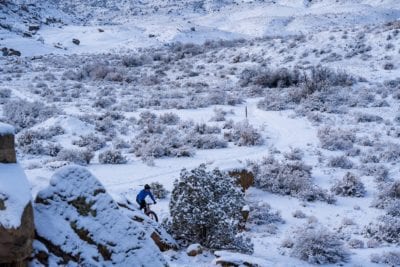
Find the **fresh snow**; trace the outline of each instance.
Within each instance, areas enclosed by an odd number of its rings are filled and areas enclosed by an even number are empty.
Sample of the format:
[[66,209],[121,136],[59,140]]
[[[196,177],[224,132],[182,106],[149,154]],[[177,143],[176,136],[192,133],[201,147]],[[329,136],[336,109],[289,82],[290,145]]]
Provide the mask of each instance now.
[[13,228],[18,228],[20,225],[23,212],[28,203],[31,201],[31,196],[30,189],[27,178],[23,170],[19,164],[6,164],[0,163],[0,197],[4,202],[6,210],[0,210],[0,226],[8,229]]
[[8,124],[7,124],[0,122],[0,135],[14,134],[15,132],[15,131],[14,127]]
[[[222,259],[238,262],[250,261],[261,266],[315,266],[289,256],[289,251],[281,247],[282,242],[298,227],[314,218],[347,241],[351,238],[361,239],[366,244],[368,240],[363,233],[364,227],[384,214],[384,210],[372,208],[371,203],[379,190],[373,176],[365,174],[365,165],[361,156],[347,156],[345,151],[331,151],[321,148],[317,130],[326,126],[347,130],[356,134],[355,146],[364,155],[374,155],[377,147],[399,145],[399,87],[387,85],[400,77],[398,26],[386,24],[399,21],[400,15],[400,0],[345,0],[205,1],[204,8],[197,9],[192,6],[196,1],[102,1],[93,0],[88,2],[77,1],[74,8],[66,1],[37,1],[38,21],[25,13],[20,16],[6,8],[0,10],[0,23],[11,24],[12,30],[0,29],[0,47],[13,48],[22,52],[22,59],[0,57],[0,71],[4,71],[4,78],[0,82],[0,89],[11,89],[11,99],[0,99],[0,105],[16,98],[44,101],[50,98],[63,113],[35,125],[32,131],[60,125],[66,132],[50,139],[65,148],[81,149],[71,143],[80,136],[92,133],[105,136],[96,129],[96,125],[83,120],[84,115],[104,115],[105,111],[121,111],[127,119],[116,126],[117,136],[130,144],[137,134],[135,122],[141,112],[148,110],[158,115],[172,112],[184,120],[222,127],[224,122],[209,122],[217,107],[227,111],[226,120],[241,121],[246,120],[262,133],[264,145],[249,147],[239,147],[230,142],[227,148],[197,150],[193,157],[154,159],[153,164],[147,164],[127,149],[123,151],[129,163],[120,165],[107,165],[98,163],[97,157],[105,148],[95,152],[95,157],[87,168],[100,182],[110,195],[117,203],[135,202],[135,197],[145,183],[160,182],[170,192],[182,168],[193,169],[202,163],[225,170],[245,167],[248,160],[258,160],[271,155],[281,158],[292,149],[301,149],[304,154],[303,162],[312,167],[312,177],[315,184],[329,191],[336,179],[340,179],[349,171],[356,173],[365,185],[367,192],[363,198],[337,197],[334,205],[323,202],[305,202],[293,197],[274,194],[252,187],[246,191],[247,209],[265,202],[280,213],[285,224],[277,224],[274,234],[269,227],[251,228],[245,231],[255,244],[254,254],[250,255],[221,251],[214,254],[207,250],[201,255],[193,257],[186,256],[186,248],[162,253],[170,266],[214,266],[218,256]],[[302,71],[317,64],[350,73],[360,80],[358,84],[347,88],[343,98],[352,97],[354,102],[335,113],[315,111],[300,115],[298,110],[266,111],[257,107],[261,99],[256,92],[254,97],[246,96],[243,103],[235,105],[214,105],[198,108],[165,108],[161,106],[146,106],[158,97],[177,97],[178,101],[185,101],[191,85],[206,82],[207,88],[200,87],[199,92],[210,94],[217,90],[239,95],[249,88],[241,88],[238,83],[240,74],[245,68],[298,68]],[[71,70],[78,71],[87,64],[105,61],[120,69],[119,55],[149,55],[176,56],[170,49],[172,42],[201,44],[208,40],[229,40],[246,39],[245,43],[230,43],[196,56],[185,55],[179,60],[162,65],[158,63],[123,69],[136,79],[130,84],[85,78],[79,81],[62,78],[64,73]],[[20,161],[26,171],[33,196],[53,193],[51,185],[56,184],[71,193],[82,193],[89,185],[72,187],[66,181],[58,183],[59,173],[52,177],[59,167],[68,164],[47,156],[27,154],[17,147]],[[40,232],[59,244],[65,244],[72,252],[74,241],[63,239],[67,235],[75,234],[59,225],[66,224],[67,219],[55,215],[57,211],[40,207],[36,222]],[[370,262],[370,255],[398,249],[398,245],[383,244],[377,248],[350,249],[352,254],[349,262],[340,264],[344,266],[382,266]],[[60,18],[62,22],[42,24],[40,30],[29,39],[22,36],[28,25],[23,21],[39,22],[51,17]],[[331,157],[346,155],[356,166],[349,170],[327,166]],[[161,220],[169,217],[169,196],[152,207]],[[119,101],[110,108],[95,108],[92,101],[112,95]],[[396,161],[379,163],[389,168],[389,178],[398,179],[399,165]],[[122,101],[134,102],[143,99],[144,106],[127,111],[119,108]],[[380,115],[382,122],[357,122],[357,114]],[[161,83],[150,87],[143,82],[143,76],[161,74]],[[40,88],[41,83],[45,83],[51,91],[63,90],[53,97]],[[89,247],[82,252],[88,259],[97,251]],[[139,211],[123,210],[126,216],[138,216]],[[298,211],[304,212],[307,218],[296,218],[292,215]],[[113,137],[108,136],[106,148],[114,147]],[[81,93],[77,98],[67,98],[70,91]],[[44,73],[56,76],[54,81],[44,79]],[[68,14],[59,8],[72,9],[77,14]],[[383,69],[385,63],[393,63],[393,69]],[[198,72],[200,76],[188,77],[189,71]],[[45,250],[40,242],[35,242],[35,248]],[[272,96],[264,91],[260,94],[271,100]],[[72,43],[73,37],[80,40],[79,46]],[[344,225],[345,220],[352,220],[354,225]],[[93,183],[92,175],[82,175]],[[0,176],[5,175],[0,164]],[[4,187],[0,178],[0,193]],[[6,130],[0,125],[0,134]],[[116,223],[107,214],[106,219]],[[119,228],[117,237],[123,236]],[[114,233],[106,233],[110,239]],[[163,71],[168,79],[162,78]],[[143,229],[147,233],[151,227]],[[356,105],[364,101],[365,105]]]

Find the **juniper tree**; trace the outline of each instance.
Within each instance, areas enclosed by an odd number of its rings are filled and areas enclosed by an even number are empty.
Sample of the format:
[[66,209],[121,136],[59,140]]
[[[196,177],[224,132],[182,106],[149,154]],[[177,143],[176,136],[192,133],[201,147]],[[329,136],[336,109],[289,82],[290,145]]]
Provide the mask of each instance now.
[[170,202],[171,220],[170,229],[172,234],[179,240],[194,243],[199,243],[206,247],[214,249],[230,249],[248,253],[253,251],[252,245],[249,240],[238,234],[238,227],[241,216],[241,210],[244,205],[244,195],[241,191],[234,183],[233,179],[226,174],[217,169],[211,171],[207,171],[206,166],[203,164],[196,168],[190,171],[182,169],[179,180],[175,180]]

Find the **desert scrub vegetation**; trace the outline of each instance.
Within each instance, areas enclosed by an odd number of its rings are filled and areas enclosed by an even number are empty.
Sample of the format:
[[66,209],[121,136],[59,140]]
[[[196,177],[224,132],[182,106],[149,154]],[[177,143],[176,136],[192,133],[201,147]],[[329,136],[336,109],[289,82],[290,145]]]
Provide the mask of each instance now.
[[278,160],[273,157],[268,157],[258,161],[248,161],[248,167],[255,176],[255,186],[263,190],[282,195],[288,195],[309,201],[313,201],[317,200],[326,201],[329,203],[334,203],[335,201],[333,197],[326,191],[314,184],[311,174],[311,167],[305,164],[301,161]]
[[293,237],[285,242],[284,246],[290,248],[290,255],[312,264],[330,264],[342,262],[348,262],[350,258],[350,254],[344,246],[343,243],[336,234],[328,230],[328,229],[317,222],[308,222],[303,226],[298,228],[292,233]]
[[317,135],[320,141],[321,145],[322,148],[334,151],[337,150],[348,150],[352,148],[353,148],[353,144],[356,140],[356,136],[352,132],[338,128],[325,127],[321,127],[318,131]]
[[226,249],[240,251],[246,253],[252,253],[253,246],[249,239],[245,238],[239,234],[239,222],[242,216],[241,211],[245,204],[244,197],[244,193],[235,185],[233,180],[228,174],[216,169],[208,171],[203,163],[202,165],[190,171],[184,169],[181,171],[180,178],[175,181],[173,190],[171,194],[170,207],[171,218],[169,222],[165,223],[170,232],[178,241],[186,243],[199,243],[203,246],[214,249]]
[[366,191],[364,185],[361,181],[359,177],[358,177],[354,174],[350,172],[347,172],[341,180],[337,180],[331,189],[331,191],[335,193],[337,195],[353,197],[362,197],[365,195]]
[[127,158],[122,155],[121,151],[112,149],[108,150],[107,150],[99,154],[98,159],[101,164],[123,164],[127,163]]
[[36,124],[44,121],[47,119],[60,113],[60,111],[54,106],[48,106],[41,102],[29,102],[25,100],[11,100],[6,103],[3,107],[3,115],[5,119],[5,122],[14,125],[18,131],[27,128],[31,127]]

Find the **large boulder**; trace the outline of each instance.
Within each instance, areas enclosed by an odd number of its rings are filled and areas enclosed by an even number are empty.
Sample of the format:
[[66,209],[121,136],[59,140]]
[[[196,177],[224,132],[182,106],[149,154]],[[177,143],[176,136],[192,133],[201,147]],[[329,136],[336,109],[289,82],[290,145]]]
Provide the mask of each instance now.
[[151,233],[150,237],[153,241],[160,251],[174,250],[178,250],[178,245],[176,241],[167,232],[159,223],[153,220],[136,207],[135,205],[129,201],[127,197],[123,197],[118,200],[118,204],[124,213],[135,222],[140,224],[144,228],[146,232]]
[[145,229],[142,224],[131,219],[123,212],[101,184],[86,168],[75,166],[69,166],[61,169],[53,175],[49,187],[39,192],[35,201],[35,222],[37,235],[34,247],[34,261],[38,261],[47,266],[67,265],[88,266],[148,266],[150,261],[152,266],[168,266],[159,250],[150,237],[152,232]]
[[31,203],[31,195],[28,181],[23,170],[16,162],[16,158],[14,144],[14,128],[8,125],[0,123],[0,266],[16,266],[23,263],[32,254],[32,245],[34,234],[33,211]]

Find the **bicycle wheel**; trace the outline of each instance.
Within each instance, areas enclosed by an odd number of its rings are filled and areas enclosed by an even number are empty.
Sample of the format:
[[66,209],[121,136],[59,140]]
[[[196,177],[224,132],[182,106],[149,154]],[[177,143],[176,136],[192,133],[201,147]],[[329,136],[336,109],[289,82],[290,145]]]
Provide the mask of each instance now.
[[157,223],[158,221],[158,217],[155,212],[151,211],[146,214],[151,218],[151,219],[156,221]]

